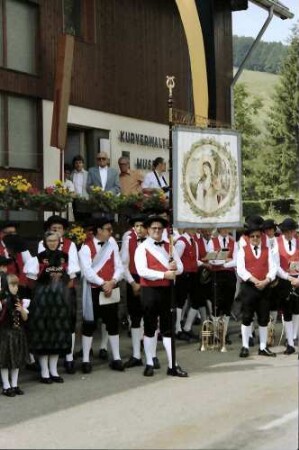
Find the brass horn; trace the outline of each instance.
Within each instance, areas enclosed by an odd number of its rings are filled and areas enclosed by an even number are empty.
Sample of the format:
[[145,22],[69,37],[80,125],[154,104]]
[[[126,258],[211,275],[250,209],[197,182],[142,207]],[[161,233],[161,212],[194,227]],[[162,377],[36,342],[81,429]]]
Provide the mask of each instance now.
[[208,319],[203,322],[202,326],[201,337],[202,344],[200,349],[201,351],[212,350],[214,347],[214,340],[215,332],[214,327],[215,329],[214,323],[212,320]]
[[273,347],[275,344],[275,326],[273,318],[272,319],[271,315],[267,326],[267,346],[269,347]]
[[222,352],[226,352],[227,350],[225,345],[227,329],[227,323],[224,316],[219,316],[221,317],[216,318],[216,332],[217,344],[218,349]]

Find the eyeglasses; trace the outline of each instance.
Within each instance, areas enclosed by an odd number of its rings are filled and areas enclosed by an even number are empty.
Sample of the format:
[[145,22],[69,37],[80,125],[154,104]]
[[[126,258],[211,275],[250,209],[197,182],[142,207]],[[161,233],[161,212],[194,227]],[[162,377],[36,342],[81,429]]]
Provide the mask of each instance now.
[[95,159],[100,160],[107,160],[107,158],[105,157],[98,157]]
[[249,238],[261,238],[261,235],[259,234],[253,234],[249,235]]
[[164,228],[162,227],[149,227],[153,230],[161,230]]

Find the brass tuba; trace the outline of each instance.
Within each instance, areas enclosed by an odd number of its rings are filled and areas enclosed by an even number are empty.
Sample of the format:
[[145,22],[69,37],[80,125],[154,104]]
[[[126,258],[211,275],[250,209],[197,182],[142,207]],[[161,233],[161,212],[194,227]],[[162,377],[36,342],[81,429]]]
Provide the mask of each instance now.
[[200,349],[201,351],[212,350],[217,350],[223,352],[227,351],[225,344],[227,328],[227,323],[224,316],[219,317],[212,317],[212,319],[208,319],[203,322],[202,327],[201,338],[202,344]]
[[272,319],[271,315],[267,326],[267,346],[269,347],[273,347],[275,344],[275,326],[273,318]]
[[227,350],[225,345],[227,329],[227,323],[224,316],[220,316],[215,319],[216,327],[215,326],[216,332],[216,336],[217,348],[222,352],[226,352]]
[[202,342],[200,350],[203,351],[210,350],[214,349],[214,344],[215,328],[213,320],[209,319],[208,319],[203,322],[202,326],[201,337],[201,342]]

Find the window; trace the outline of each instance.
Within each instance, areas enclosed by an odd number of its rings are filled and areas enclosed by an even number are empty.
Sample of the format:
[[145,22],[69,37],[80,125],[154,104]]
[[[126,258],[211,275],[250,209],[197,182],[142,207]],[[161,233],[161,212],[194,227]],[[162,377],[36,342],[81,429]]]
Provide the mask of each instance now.
[[0,165],[3,167],[27,169],[37,169],[37,101],[28,98],[13,96],[8,96],[4,94],[0,94]]
[[0,62],[3,67],[26,73],[37,74],[36,42],[37,32],[37,14],[38,12],[37,5],[29,1],[15,0],[0,0]]

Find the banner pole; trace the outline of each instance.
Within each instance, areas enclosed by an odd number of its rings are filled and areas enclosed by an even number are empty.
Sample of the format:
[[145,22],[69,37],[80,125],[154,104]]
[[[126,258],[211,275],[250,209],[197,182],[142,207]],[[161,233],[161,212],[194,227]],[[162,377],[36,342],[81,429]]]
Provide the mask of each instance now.
[[[169,262],[173,261],[173,193],[173,145],[172,141],[173,121],[173,99],[172,92],[175,86],[175,76],[166,76],[166,85],[168,89],[169,93],[168,98],[168,113],[169,135],[169,203],[169,241],[170,245],[169,256],[170,254]],[[176,365],[176,358],[175,335],[176,313],[175,284],[175,281],[171,281],[171,343],[172,365],[173,370]]]

